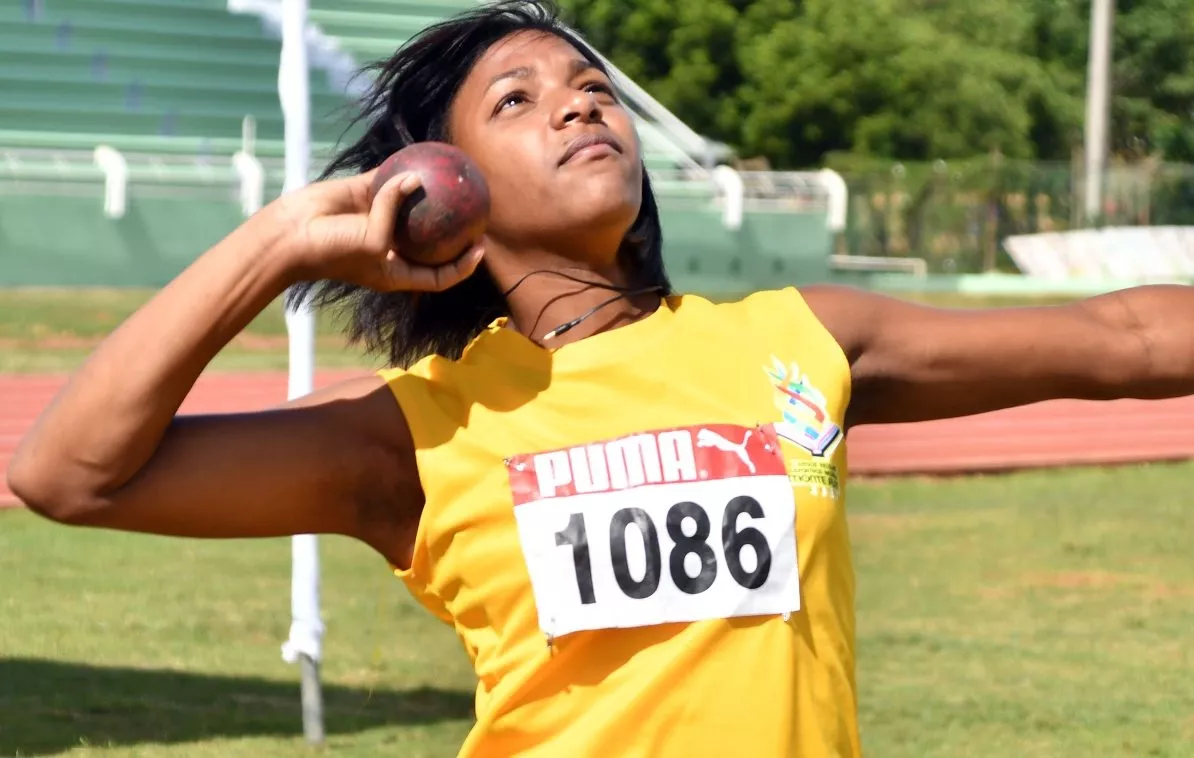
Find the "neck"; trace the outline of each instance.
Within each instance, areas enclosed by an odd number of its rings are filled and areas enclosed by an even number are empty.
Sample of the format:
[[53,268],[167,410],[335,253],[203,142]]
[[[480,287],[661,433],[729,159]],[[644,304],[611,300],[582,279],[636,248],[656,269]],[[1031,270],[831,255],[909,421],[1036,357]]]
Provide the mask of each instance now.
[[[631,281],[616,263],[606,266],[590,266],[553,254],[519,254],[505,259],[514,265],[497,265],[490,259],[490,272],[501,291],[505,292],[518,285],[507,298],[511,324],[517,331],[547,348],[556,348],[601,332],[635,322],[654,311],[661,301],[661,293],[651,292],[623,296],[608,287],[639,289],[640,285]],[[583,316],[594,308],[598,309],[567,330],[549,339],[544,339],[550,332]]]

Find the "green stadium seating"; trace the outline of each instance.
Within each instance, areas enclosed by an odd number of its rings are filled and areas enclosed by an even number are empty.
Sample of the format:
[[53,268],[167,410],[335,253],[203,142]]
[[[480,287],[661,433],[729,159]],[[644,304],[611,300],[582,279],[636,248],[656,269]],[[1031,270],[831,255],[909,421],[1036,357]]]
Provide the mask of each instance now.
[[[276,89],[263,88],[252,83],[215,86],[199,84],[187,79],[146,82],[137,76],[126,82],[88,81],[84,70],[73,76],[57,74],[32,77],[3,69],[0,73],[0,92],[4,93],[6,105],[14,107],[65,104],[81,110],[102,109],[123,109],[133,113],[185,113],[197,103],[204,103],[203,112],[208,115],[227,116],[235,120],[247,113],[269,113],[278,97]],[[344,97],[328,93],[318,93],[311,96],[312,118],[317,121],[346,107]]]
[[[223,0],[44,0],[39,16],[29,19],[25,0],[0,8],[0,129],[18,132],[42,131],[63,134],[63,144],[79,144],[71,135],[94,134],[181,138],[187,146],[197,139],[232,140],[241,134],[244,116],[252,116],[261,141],[281,140],[283,125],[276,87],[280,43],[257,17],[230,13]],[[359,64],[387,55],[418,31],[451,13],[473,6],[471,0],[312,0],[309,19]],[[313,67],[311,84],[313,140],[325,145],[341,139],[351,113],[351,101],[333,85],[326,73]],[[671,157],[649,149],[646,155],[650,168],[664,170],[676,167]],[[163,145],[166,152],[183,152]]]
[[[122,152],[207,158],[230,157],[242,148],[243,142],[240,137],[167,137],[151,134],[45,132],[41,130],[24,131],[0,128],[0,147],[35,150],[57,149],[81,151],[90,151],[98,145],[108,145]],[[280,159],[284,156],[285,144],[281,139],[258,139],[255,143],[254,152],[259,158]],[[327,158],[335,146],[331,143],[315,143],[312,154],[317,158]]]
[[317,24],[327,34],[345,41],[357,37],[374,38],[388,40],[391,52],[403,42],[437,21],[443,16],[363,12],[347,10],[338,7],[333,10],[314,7],[309,10],[309,20]]
[[277,65],[280,44],[265,37],[205,38],[166,29],[144,32],[90,26],[81,27],[65,22],[56,25],[43,22],[18,21],[14,22],[0,22],[0,49],[13,53],[47,51],[62,53],[80,53],[89,57],[111,55],[113,51],[155,59],[193,61],[197,64],[208,62],[227,64],[239,63]]
[[[264,201],[280,193],[284,167],[283,120],[276,87],[281,46],[275,20],[229,11],[228,0],[39,0],[32,15],[33,0],[6,0],[0,3],[0,216],[6,244],[0,247],[0,284],[160,284],[242,218],[241,180],[232,157],[245,148],[246,119],[251,125],[252,150],[264,172]],[[672,145],[670,133],[639,113],[645,155],[664,217],[669,267],[708,292],[747,291],[768,277],[817,276],[828,250],[823,213],[787,214],[747,212],[741,230],[728,230],[722,222],[716,187],[707,179],[688,178],[696,165]],[[332,45],[326,52],[348,54],[345,70],[323,71],[313,56],[310,84],[313,150],[311,173],[316,176],[349,126],[351,98],[339,83],[356,67],[387,56],[424,27],[475,4],[472,0],[310,0],[309,19]],[[105,215],[105,173],[93,158],[97,145],[113,147],[125,157],[128,176],[126,212],[116,219]],[[49,245],[43,230],[53,224],[69,227]],[[39,251],[39,255],[12,258],[22,251]]]

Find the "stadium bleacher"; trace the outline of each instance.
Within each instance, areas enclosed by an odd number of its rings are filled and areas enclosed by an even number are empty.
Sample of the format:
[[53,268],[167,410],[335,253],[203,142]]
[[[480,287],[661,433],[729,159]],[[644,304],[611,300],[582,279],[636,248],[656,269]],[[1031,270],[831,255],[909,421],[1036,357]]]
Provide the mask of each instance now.
[[[0,193],[4,220],[13,215],[0,256],[16,265],[0,266],[0,284],[160,284],[205,246],[219,239],[252,205],[250,195],[269,201],[282,190],[284,124],[277,92],[280,33],[280,0],[18,0],[0,5]],[[629,81],[624,80],[663,212],[670,266],[708,288],[745,291],[779,276],[815,277],[823,271],[831,241],[825,222],[825,191],[814,181],[788,182],[783,199],[798,201],[795,206],[748,195],[740,221],[727,223],[724,187],[702,163],[703,140]],[[424,27],[473,4],[472,0],[309,0],[308,52],[311,60],[312,174],[317,173],[347,126],[353,94],[350,77],[360,65],[386,55]],[[43,229],[66,214],[82,239],[91,240],[90,260],[64,282],[62,255],[36,258],[17,252],[45,248]],[[236,154],[248,153],[262,181],[256,193],[245,188],[256,176]],[[106,163],[95,154],[100,145],[110,148]],[[121,203],[111,200],[113,192],[128,195]],[[122,177],[113,189],[113,165]],[[165,233],[186,228],[187,236]]]
[[[122,151],[227,156],[240,149],[244,118],[251,117],[256,123],[256,153],[281,156],[283,123],[276,90],[280,40],[265,33],[259,18],[229,13],[223,0],[22,0],[20,4],[0,7],[0,93],[0,144],[9,147],[88,149],[103,143]],[[339,136],[336,119],[325,118],[347,105],[343,93],[333,89],[317,69],[312,71],[311,96],[315,142],[327,142]]]

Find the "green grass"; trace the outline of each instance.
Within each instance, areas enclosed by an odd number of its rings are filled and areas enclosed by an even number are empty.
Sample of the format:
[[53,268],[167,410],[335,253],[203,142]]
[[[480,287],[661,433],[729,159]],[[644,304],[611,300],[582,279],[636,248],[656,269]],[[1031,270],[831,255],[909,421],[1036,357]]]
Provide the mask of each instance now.
[[[1194,756],[1194,508],[1187,495],[1194,463],[1101,470],[1087,469],[936,481],[855,482],[851,486],[851,525],[859,585],[859,687],[864,747],[876,758]],[[288,544],[285,540],[218,544],[65,529],[16,511],[0,515],[0,755],[272,758],[308,754],[301,742],[295,671],[278,660],[288,621]],[[322,541],[327,642],[329,756],[453,756],[469,727],[473,677],[451,631],[416,609],[400,585],[366,549],[337,538]]]
[[[289,543],[284,540],[219,543],[64,529],[17,511],[0,511],[0,570],[5,580],[0,606],[0,756],[162,756],[258,758],[303,754],[295,669],[282,662],[278,646],[286,638],[289,620]],[[326,625],[325,702],[330,754],[348,756],[452,756],[470,726],[472,673],[450,629],[418,612],[399,583],[370,551],[344,539],[325,538],[321,544]]]
[[[152,296],[153,291],[112,289],[0,289],[0,373],[69,371],[78,365],[99,342]],[[211,367],[220,370],[285,370],[287,364],[286,331],[281,301],[275,301],[217,356]],[[361,350],[347,347],[331,314],[321,313],[317,321],[316,354],[317,365],[326,368],[354,367],[377,368],[382,363],[376,356],[364,356]]]
[[[71,370],[81,362],[102,338],[130,315],[152,295],[152,291],[111,289],[0,289],[0,373],[58,372]],[[221,370],[283,370],[287,367],[286,334],[281,302],[275,302],[237,338],[217,356],[211,367]],[[381,358],[363,355],[360,349],[346,346],[335,320],[324,312],[318,319],[316,351],[317,366],[328,368],[355,367],[370,369],[381,367]],[[900,296],[932,304],[965,307],[1008,305],[1059,301],[1007,298],[977,298],[959,295],[927,293],[920,295],[913,293]]]
[[875,756],[934,758],[940,756],[1194,756],[1194,558],[1194,509],[1187,495],[1194,464],[1056,471],[935,483],[926,481],[853,485],[852,527],[859,579],[860,682],[865,742]]

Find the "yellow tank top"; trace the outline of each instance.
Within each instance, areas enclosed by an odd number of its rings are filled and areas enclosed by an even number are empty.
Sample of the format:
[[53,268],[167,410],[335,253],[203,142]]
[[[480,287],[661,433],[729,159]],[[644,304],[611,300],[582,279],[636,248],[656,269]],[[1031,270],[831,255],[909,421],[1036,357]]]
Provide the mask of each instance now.
[[698,756],[859,756],[854,673],[854,580],[843,500],[846,471],[843,419],[850,388],[846,356],[792,287],[720,305],[692,295],[674,297],[645,319],[548,352],[498,321],[473,342],[459,361],[429,357],[406,371],[382,371],[410,423],[426,500],[410,569],[396,571],[419,601],[456,630],[478,674],[475,726],[462,748],[461,756],[645,757]]

